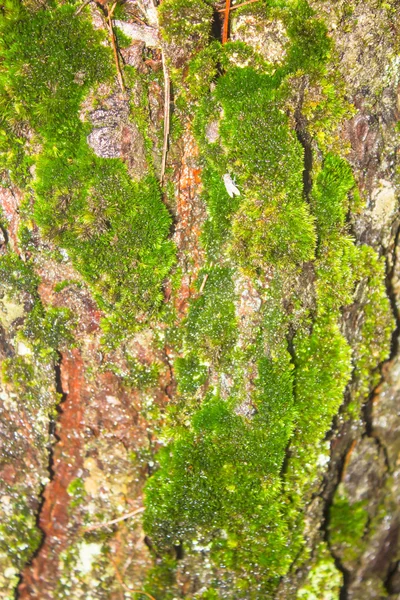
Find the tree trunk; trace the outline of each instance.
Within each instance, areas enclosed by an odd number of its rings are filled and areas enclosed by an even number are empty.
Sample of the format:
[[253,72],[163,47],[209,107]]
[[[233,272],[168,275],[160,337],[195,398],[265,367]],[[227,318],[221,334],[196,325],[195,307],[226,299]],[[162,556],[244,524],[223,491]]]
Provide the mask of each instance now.
[[0,171],[0,357],[1,455],[0,594],[3,599],[152,599],[198,598],[336,600],[400,599],[399,541],[400,353],[398,344],[400,289],[398,190],[399,112],[400,108],[398,2],[297,0],[292,2],[188,0],[129,0],[76,3],[71,0],[11,0],[0,10]]

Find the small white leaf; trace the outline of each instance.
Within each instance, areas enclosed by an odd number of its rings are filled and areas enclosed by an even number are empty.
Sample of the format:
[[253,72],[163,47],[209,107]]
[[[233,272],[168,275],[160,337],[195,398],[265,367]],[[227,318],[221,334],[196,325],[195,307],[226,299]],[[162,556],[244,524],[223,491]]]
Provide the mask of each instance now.
[[223,176],[223,180],[228,194],[232,198],[236,195],[240,196],[240,192],[239,190],[234,183],[229,173],[228,173]]

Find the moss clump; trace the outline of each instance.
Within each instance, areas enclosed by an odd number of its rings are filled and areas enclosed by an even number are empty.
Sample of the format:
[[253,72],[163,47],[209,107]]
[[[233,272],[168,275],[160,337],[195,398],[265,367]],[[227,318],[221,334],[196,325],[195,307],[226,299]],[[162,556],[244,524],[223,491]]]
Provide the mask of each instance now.
[[385,284],[386,268],[384,258],[380,258],[374,249],[364,245],[359,248],[357,264],[357,275],[361,285],[365,290],[365,295],[361,303],[361,313],[362,317],[361,334],[354,344],[355,366],[355,379],[358,384],[351,411],[357,417],[362,404],[366,399],[370,389],[379,382],[380,376],[377,370],[378,365],[388,358],[390,354],[391,340],[392,334],[395,329],[395,323],[391,309],[390,302],[387,296]]
[[283,449],[287,442],[288,431],[283,424],[285,418],[276,416],[275,427],[273,415],[281,409],[288,410],[291,394],[291,380],[271,366],[263,365],[263,381],[268,377],[268,397],[259,399],[258,412],[250,423],[230,409],[226,402],[217,396],[207,395],[200,410],[194,413],[190,429],[175,431],[176,439],[159,457],[161,469],[152,477],[147,488],[145,526],[158,550],[164,550],[183,541],[188,548],[200,540],[205,545],[210,544],[210,554],[216,566],[223,566],[243,577],[241,585],[248,591],[250,583],[245,574],[250,572],[259,589],[267,589],[271,578],[285,572],[290,561],[285,541],[289,533],[287,522],[283,519],[278,499],[281,492],[278,474],[285,454],[279,444],[271,446],[272,439],[281,436]]
[[324,73],[329,57],[332,46],[332,40],[328,37],[326,24],[322,20],[317,17],[315,12],[306,0],[300,0],[294,4],[288,14],[287,21],[287,31],[292,43],[288,53],[287,61],[284,70],[288,73],[294,73],[299,71],[310,75],[314,78]]
[[71,498],[69,505],[70,509],[72,510],[77,507],[83,504],[86,500],[86,493],[83,479],[78,477],[73,480],[68,486],[67,490],[68,494]]
[[[187,346],[196,348],[205,359],[210,358],[226,360],[229,351],[234,345],[237,333],[237,325],[233,300],[234,296],[234,287],[232,279],[232,269],[223,267],[213,267],[208,270],[208,278],[202,294],[193,301],[187,321]],[[205,271],[200,274],[199,281],[203,279]]]
[[288,478],[291,493],[303,494],[305,485],[312,486],[316,470],[317,455],[321,452],[320,444],[343,400],[344,389],[349,380],[352,368],[351,359],[352,353],[349,345],[339,328],[342,307],[352,302],[355,284],[354,261],[357,255],[356,248],[346,233],[345,219],[348,203],[348,193],[355,183],[349,167],[345,161],[334,155],[327,155],[313,187],[311,203],[316,219],[318,238],[315,270],[317,278],[315,283],[317,307],[311,333],[303,329],[294,337],[295,375],[295,392],[298,415],[296,433],[291,443],[293,458],[289,465]]
[[163,36],[168,43],[172,42],[178,46],[183,47],[192,47],[198,49],[208,41],[213,11],[210,3],[203,0],[165,0],[159,8],[159,13],[160,25],[162,29]]
[[[280,106],[280,100],[274,79],[251,68],[232,67],[218,81],[213,97],[214,105],[223,111],[223,118],[219,123],[219,134],[224,152],[212,154],[214,148],[206,148],[214,169],[207,177],[206,199],[212,218],[205,242],[210,247],[215,246],[214,236],[222,237],[223,230],[227,229],[225,222],[231,215],[232,227],[229,243],[232,257],[247,271],[256,270],[266,264],[297,263],[314,258],[315,234],[313,221],[302,195],[303,151],[294,133],[288,126],[287,119]],[[226,192],[219,181],[227,171],[235,175],[244,200],[229,200]]]
[[0,551],[6,553],[13,565],[20,572],[32,555],[39,546],[41,539],[41,534],[39,530],[36,526],[35,516],[29,508],[21,501],[15,502],[13,513],[0,524]]
[[[100,44],[103,38],[83,16],[75,17],[72,5],[52,6],[50,10],[40,10],[32,14],[18,3],[12,3],[0,18],[0,29],[4,36],[0,48],[1,63],[0,100],[6,108],[3,119],[6,148],[20,145],[12,137],[12,124],[22,118],[35,133],[35,143],[41,147],[34,158],[36,173],[32,186],[35,193],[34,217],[46,235],[54,239],[68,251],[76,267],[91,285],[102,308],[109,314],[113,313],[109,327],[115,329],[115,335],[136,326],[136,314],[142,320],[153,315],[162,303],[161,285],[174,260],[173,244],[168,240],[171,219],[162,201],[160,186],[151,174],[139,183],[132,182],[125,165],[118,159],[103,159],[96,156],[86,142],[87,128],[79,119],[79,107],[90,87],[99,82],[109,80],[113,72],[111,52]],[[3,153],[3,166],[13,172],[11,163]]]
[[336,568],[334,560],[325,543],[321,543],[316,550],[316,559],[308,575],[305,583],[297,593],[296,600],[339,600],[340,591],[343,584],[343,576]]
[[329,534],[330,543],[335,550],[341,557],[342,561],[351,562],[358,559],[364,548],[363,538],[369,519],[369,514],[365,507],[365,501],[359,501],[350,503],[346,496],[341,493],[339,489],[335,496],[334,501],[330,509]]
[[35,274],[30,263],[24,262],[14,253],[8,253],[0,257],[0,284],[4,291],[9,292],[10,290],[17,295],[22,292],[35,296],[37,292],[37,287],[39,283],[39,279]]
[[202,365],[199,359],[193,352],[184,357],[177,358],[174,365],[174,368],[178,382],[178,391],[182,394],[194,394],[198,388],[204,384],[207,378],[207,369],[205,365]]
[[[303,187],[304,151],[283,109],[288,97],[287,77],[307,72],[312,79],[324,73],[331,46],[325,26],[304,2],[288,9],[285,17],[292,43],[287,62],[273,72],[259,61],[253,66],[237,67],[230,43],[223,47],[215,43],[200,52],[191,62],[187,76],[176,93],[183,99],[180,109],[199,92],[205,97],[196,105],[195,130],[204,163],[202,178],[209,217],[201,235],[210,262],[229,265],[229,278],[238,279],[238,267],[257,290],[262,302],[250,338],[233,310],[241,302],[232,284],[223,283],[223,289],[229,291],[229,302],[220,310],[220,287],[213,285],[213,266],[201,296],[191,301],[183,337],[183,357],[175,362],[179,393],[184,395],[172,409],[165,436],[171,441],[160,454],[160,467],[147,486],[145,526],[158,552],[167,557],[173,545],[182,543],[187,554],[196,554],[199,545],[211,560],[215,585],[220,590],[224,584],[235,597],[255,598],[268,597],[281,575],[286,572],[302,546],[302,511],[317,478],[320,461],[328,459],[323,440],[343,400],[343,394],[352,369],[352,350],[340,330],[341,309],[353,301],[355,285],[359,277],[355,267],[358,252],[346,229],[350,190],[355,186],[349,165],[333,152],[325,155],[314,175],[314,187],[307,203]],[[314,279],[310,293],[316,296],[313,310],[296,294],[294,280],[300,276],[304,262],[313,261]],[[230,197],[222,181],[226,172],[235,178],[241,196]],[[282,474],[282,469],[290,442],[290,458]],[[217,79],[218,67],[226,71]],[[294,306],[285,315],[284,305]],[[267,272],[268,286],[261,286]],[[208,379],[202,366],[207,363]],[[228,321],[219,327],[229,313]]]
[[[223,350],[224,363],[220,365],[220,355],[206,352],[212,369],[231,371],[235,384],[230,397],[222,400],[217,387],[208,391],[200,404],[189,395],[198,389],[198,379],[190,378],[191,373],[196,369],[202,382],[207,372],[201,368],[202,345],[193,343],[190,354],[177,360],[176,371],[179,391],[185,394],[184,406],[171,409],[171,424],[166,433],[173,439],[159,455],[160,468],[150,480],[147,488],[145,525],[157,552],[168,553],[173,545],[183,544],[186,552],[195,552],[198,545],[206,548],[215,569],[227,568],[226,578],[219,572],[215,577],[218,585],[228,584],[238,597],[255,598],[273,588],[280,575],[285,572],[292,559],[285,542],[289,535],[289,523],[282,494],[280,473],[295,417],[293,406],[293,370],[285,339],[286,326],[276,312],[278,299],[271,296],[256,343],[239,352],[233,340]],[[254,379],[250,410],[247,405],[248,399],[243,389],[247,363],[256,364],[257,373]],[[198,299],[192,302],[187,320],[188,328],[194,311],[197,322],[207,326],[209,317],[206,311],[198,312]],[[263,351],[271,341],[272,358],[267,358]],[[208,291],[211,299],[217,297],[216,291],[211,285]],[[297,546],[293,544],[292,551],[297,552]]]
[[[1,110],[0,157],[3,168],[9,169],[11,175],[20,185],[26,183],[30,176],[27,168],[34,162],[23,149],[27,142],[27,135],[31,129],[41,134],[39,139],[34,139],[34,144],[41,143],[45,140],[55,156],[61,152],[60,146],[74,146],[77,141],[77,114],[80,103],[88,89],[97,81],[102,80],[110,74],[110,55],[107,49],[101,46],[102,34],[95,32],[87,20],[74,18],[74,9],[71,5],[56,6],[51,2],[49,10],[29,11],[18,1],[5,2],[4,9],[0,17],[0,54],[1,58],[0,77],[0,106]],[[31,152],[35,146],[30,144]]]

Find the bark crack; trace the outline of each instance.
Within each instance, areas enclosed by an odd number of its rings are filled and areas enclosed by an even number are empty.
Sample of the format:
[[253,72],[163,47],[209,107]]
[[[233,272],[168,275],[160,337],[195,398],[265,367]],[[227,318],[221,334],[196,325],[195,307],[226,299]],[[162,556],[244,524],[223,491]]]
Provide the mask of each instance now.
[[[48,461],[47,470],[49,474],[49,481],[43,486],[39,495],[39,503],[36,515],[36,527],[41,531],[42,537],[41,542],[26,565],[24,566],[23,570],[19,575],[19,580],[15,589],[14,600],[20,600],[21,597],[20,592],[25,586],[25,579],[24,574],[38,557],[42,550],[47,538],[47,534],[41,523],[41,515],[46,501],[45,492],[49,485],[51,485],[55,478],[54,459],[54,447],[60,441],[60,437],[56,434],[56,419],[50,414],[48,430],[49,431],[48,454]],[[57,413],[60,413],[60,406],[67,398],[67,393],[63,390],[61,376],[61,371],[62,355],[58,352],[59,359],[54,365],[54,378],[56,391],[60,396],[60,400],[57,406]]]

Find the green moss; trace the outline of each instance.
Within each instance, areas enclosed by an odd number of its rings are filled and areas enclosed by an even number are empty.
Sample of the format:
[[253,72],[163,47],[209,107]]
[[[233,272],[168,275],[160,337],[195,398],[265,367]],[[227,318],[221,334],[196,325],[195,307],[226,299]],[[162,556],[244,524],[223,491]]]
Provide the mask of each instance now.
[[[137,327],[136,314],[152,316],[160,308],[162,299],[161,286],[174,260],[173,244],[168,240],[171,219],[162,201],[160,186],[151,174],[141,182],[133,183],[122,161],[102,159],[94,155],[86,140],[88,129],[79,119],[79,107],[86,93],[96,83],[108,80],[113,72],[111,52],[100,43],[103,38],[83,16],[75,17],[73,7],[65,5],[32,14],[15,2],[0,19],[0,26],[3,36],[0,52],[1,57],[0,100],[6,108],[3,118],[5,135],[15,119],[24,119],[34,131],[42,149],[35,157],[36,175],[32,185],[35,193],[34,217],[44,233],[68,251],[76,267],[91,285],[100,305],[110,316],[109,327],[117,340],[124,330]],[[3,166],[13,172],[8,160],[3,156]],[[12,146],[13,141],[7,137],[6,147]]]
[[77,280],[64,280],[60,282],[56,284],[55,283],[54,290],[57,294],[58,293],[69,287],[74,286],[79,289],[83,287],[83,285],[81,281]]
[[8,253],[0,257],[0,285],[7,290],[11,290],[17,294],[20,292],[26,292],[32,295],[36,295],[39,279],[35,274],[31,266],[28,262],[24,262],[14,253]]
[[207,272],[208,277],[202,294],[193,301],[187,321],[187,345],[201,352],[205,359],[227,359],[230,350],[234,345],[237,334],[237,325],[233,300],[234,296],[234,290],[232,278],[232,269],[220,267],[214,267],[200,273],[199,281],[200,283]]
[[84,482],[82,478],[76,478],[68,485],[67,492],[71,498],[69,506],[72,510],[73,509],[83,504],[86,500],[86,493],[84,485]]
[[44,309],[40,302],[36,302],[33,308],[28,315],[22,328],[21,332],[23,339],[30,341],[36,356],[44,357],[51,353],[55,359],[57,356],[57,350],[63,345],[73,343],[73,332],[75,321],[72,314],[72,311],[66,308],[50,307]]
[[[132,45],[132,39],[128,36],[120,29],[117,26],[114,30],[117,44],[118,48],[126,48]],[[116,19],[120,19],[122,17],[119,17],[115,16]]]
[[299,590],[296,595],[297,600],[322,600],[339,600],[341,588],[343,584],[343,576],[336,568],[334,560],[325,543],[321,543],[317,548],[315,561],[308,575],[305,584]]
[[291,443],[293,457],[289,464],[288,478],[290,490],[304,495],[304,488],[314,485],[317,458],[320,451],[320,443],[331,426],[332,420],[343,401],[344,389],[349,380],[351,372],[351,349],[339,329],[337,321],[334,317],[325,317],[314,321],[311,335],[304,333],[298,334],[294,341],[295,365],[295,389],[296,407],[298,416],[295,435]]
[[358,250],[356,267],[359,283],[366,291],[366,297],[361,304],[360,316],[362,320],[360,331],[360,337],[354,342],[354,361],[355,369],[354,376],[357,383],[357,388],[353,404],[348,412],[357,418],[362,404],[366,399],[371,388],[378,384],[380,376],[376,368],[389,357],[390,353],[392,333],[395,329],[395,323],[389,300],[387,296],[385,283],[386,269],[384,257],[380,258],[375,250],[363,244]]
[[[302,550],[303,509],[328,454],[323,441],[340,406],[352,369],[352,350],[340,330],[341,310],[353,301],[356,282],[361,278],[355,266],[358,254],[346,226],[354,180],[348,163],[334,153],[327,153],[313,174],[314,183],[308,205],[303,189],[304,151],[285,113],[289,77],[307,72],[313,80],[324,75],[332,46],[325,27],[306,3],[298,3],[283,14],[292,42],[286,63],[273,74],[260,58],[251,68],[233,64],[237,56],[247,59],[253,52],[241,45],[213,43],[191,59],[187,76],[176,92],[183,98],[180,111],[196,112],[194,130],[201,149],[205,201],[209,217],[201,235],[210,263],[233,265],[210,269],[202,294],[191,301],[182,342],[184,353],[174,364],[179,394],[184,395],[171,410],[165,436],[171,441],[159,455],[160,467],[147,486],[145,526],[158,552],[167,557],[174,544],[182,543],[186,554],[196,554],[199,544],[211,561],[216,590],[226,584],[236,598],[267,598],[279,579]],[[251,338],[247,340],[234,312],[236,291],[230,282],[240,268],[262,296],[261,310]],[[315,308],[311,311],[296,294],[293,281],[299,277],[304,263],[313,260]],[[241,195],[230,198],[222,181],[226,172],[235,178]],[[261,284],[265,272],[271,273],[267,292]],[[213,274],[224,275],[222,287],[214,283]],[[290,303],[294,307],[290,316],[283,311]],[[290,458],[282,472],[289,442]],[[231,380],[229,393],[220,381]],[[317,574],[311,584],[311,594],[319,580]],[[204,279],[204,270],[198,277],[199,286]],[[205,362],[210,376],[206,380]],[[210,142],[210,130],[216,141]]]
[[[210,315],[204,304],[199,311],[200,298],[192,301],[187,321],[188,332],[194,315],[198,332],[188,355],[175,362],[178,391],[185,394],[184,407],[171,408],[170,425],[165,434],[174,440],[159,454],[160,468],[147,485],[145,526],[157,551],[169,554],[175,544],[183,543],[185,552],[195,552],[198,544],[206,548],[215,567],[228,569],[226,578],[237,597],[253,597],[274,587],[278,576],[286,570],[291,560],[285,542],[289,533],[279,474],[284,460],[286,447],[292,431],[295,415],[293,408],[293,370],[285,338],[286,326],[278,307],[280,299],[271,293],[256,343],[248,346],[245,352],[234,348],[234,338],[218,354],[206,352],[213,368],[219,364],[221,355],[225,358],[223,369],[232,372],[235,393],[223,401],[216,388],[209,391],[200,404],[190,398],[206,374],[199,357],[203,352],[201,342],[204,329],[208,331]],[[219,282],[217,288],[211,272],[204,289],[215,302],[214,309],[217,322],[221,320],[218,305],[219,294],[229,286],[221,276],[230,272],[218,268]],[[247,364],[255,362],[257,371],[250,406],[243,390],[243,376]],[[271,348],[271,359],[263,355],[266,345]],[[216,576],[216,586],[222,585],[223,575]],[[294,543],[293,552],[298,550]]]
[[123,373],[122,376],[125,384],[128,386],[144,390],[155,386],[157,383],[159,375],[159,366],[155,363],[149,364],[151,365],[144,364],[129,356],[125,357],[127,361],[128,371]]
[[[231,255],[246,271],[257,270],[264,264],[298,263],[314,257],[315,235],[313,221],[302,195],[303,151],[282,110],[274,79],[251,68],[232,67],[218,82],[212,99],[214,114],[218,115],[218,108],[223,109],[223,119],[219,119],[219,145],[205,144],[210,170],[205,172],[206,193],[205,198],[211,217],[204,234],[204,242],[212,257],[221,242],[225,241],[231,228],[229,243]],[[230,199],[223,185],[222,176],[228,172],[237,177],[237,184],[243,197]],[[213,116],[209,107],[201,111],[201,124],[205,127],[205,119],[211,120]],[[222,145],[224,152],[216,151]]]
[[332,40],[328,37],[326,24],[320,19],[315,16],[315,12],[305,0],[299,0],[292,8],[289,14],[287,31],[292,43],[288,53],[287,62],[285,68],[286,72],[293,72],[300,71],[304,73],[308,73],[314,77],[323,73],[332,47]]
[[36,527],[35,517],[25,504],[21,501],[17,501],[15,505],[12,515],[10,516],[0,524],[0,550],[6,553],[13,565],[19,572],[23,568],[40,544],[41,538],[41,533]]
[[324,160],[323,167],[318,175],[312,194],[312,201],[313,211],[316,216],[319,236],[324,239],[329,233],[338,228],[344,227],[349,207],[349,203],[347,194],[354,185],[354,180],[350,166],[347,162],[335,154],[330,153],[325,156]]
[[59,154],[62,146],[73,146],[76,142],[77,127],[74,118],[84,94],[95,81],[101,80],[110,75],[110,55],[108,50],[100,45],[103,35],[95,31],[86,20],[74,18],[74,7],[66,5],[31,13],[18,1],[7,3],[0,19],[1,42],[0,47],[1,64],[0,73],[0,100],[1,114],[0,157],[3,167],[8,168],[12,176],[20,184],[26,182],[30,177],[28,169],[33,159],[24,154],[23,148],[27,144],[25,136],[27,127],[41,133],[39,141],[46,140],[53,152]]
[[348,499],[342,495],[339,489],[335,496],[334,501],[330,509],[329,532],[329,536],[330,542],[335,551],[340,554],[342,560],[351,562],[358,559],[364,548],[365,544],[363,538],[369,520],[369,516],[365,506],[365,502],[361,501],[350,503]]
[[196,48],[202,47],[209,38],[210,24],[213,12],[211,5],[203,0],[165,0],[159,8],[159,18],[163,36],[167,42],[176,44],[182,47],[192,46]]
[[197,389],[205,383],[207,376],[207,367],[201,364],[199,358],[194,354],[190,354],[185,357],[177,358],[174,365],[174,368],[178,382],[178,391],[183,394],[191,394],[195,393]]

